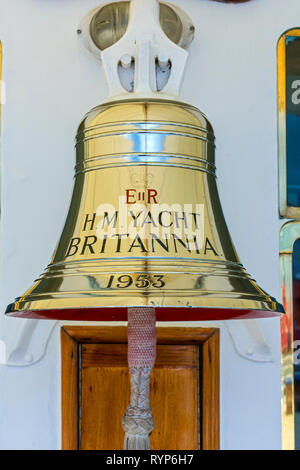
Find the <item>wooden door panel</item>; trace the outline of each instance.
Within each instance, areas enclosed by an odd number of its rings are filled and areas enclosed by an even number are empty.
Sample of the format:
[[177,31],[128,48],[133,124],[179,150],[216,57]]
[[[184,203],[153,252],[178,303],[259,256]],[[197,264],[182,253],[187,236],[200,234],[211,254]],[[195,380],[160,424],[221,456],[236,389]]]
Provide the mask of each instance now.
[[[100,450],[122,450],[124,433],[123,434],[121,420],[130,399],[130,390],[127,360],[127,345],[123,344],[82,344],[81,394],[81,450],[95,449]],[[155,429],[151,436],[151,449],[156,450],[198,449],[198,441],[199,418],[198,413],[198,381],[199,371],[198,346],[190,345],[158,345],[156,363],[151,378],[151,390],[150,394],[155,424]]]
[[[65,325],[61,330],[62,392],[62,449],[70,450],[83,449],[93,449],[117,450],[123,447],[122,417],[129,402],[130,389],[127,362],[127,328],[123,326],[81,326]],[[184,327],[157,327],[158,354],[151,380],[151,401],[156,427],[151,436],[152,450],[219,449],[219,353],[219,331],[214,328]]]
[[81,450],[117,450],[123,448],[124,432],[122,428],[122,416],[125,412],[130,396],[128,371],[126,367],[89,367],[82,370],[82,401],[81,408],[82,412],[81,423]]
[[164,368],[162,369],[154,369],[151,384],[151,390],[150,394],[154,420],[155,420],[155,428],[150,438],[152,450],[198,450],[198,427],[199,418],[197,410],[198,405],[197,388],[198,390],[197,377],[198,372],[196,368]]

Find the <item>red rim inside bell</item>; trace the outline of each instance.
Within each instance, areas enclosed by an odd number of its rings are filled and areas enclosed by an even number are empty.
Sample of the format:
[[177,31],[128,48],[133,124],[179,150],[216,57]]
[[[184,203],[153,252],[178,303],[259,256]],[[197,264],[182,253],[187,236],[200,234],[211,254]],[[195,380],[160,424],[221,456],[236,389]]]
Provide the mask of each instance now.
[[[279,317],[283,312],[278,312],[262,310],[228,309],[222,308],[195,308],[177,307],[155,307],[156,311],[156,321],[166,321],[170,322],[183,321],[217,321],[239,319],[253,319]],[[11,317],[16,317],[34,319],[45,319],[73,321],[127,321],[127,313],[128,307],[112,307],[110,308],[90,308],[62,309],[21,311],[15,312],[7,312],[6,314]]]

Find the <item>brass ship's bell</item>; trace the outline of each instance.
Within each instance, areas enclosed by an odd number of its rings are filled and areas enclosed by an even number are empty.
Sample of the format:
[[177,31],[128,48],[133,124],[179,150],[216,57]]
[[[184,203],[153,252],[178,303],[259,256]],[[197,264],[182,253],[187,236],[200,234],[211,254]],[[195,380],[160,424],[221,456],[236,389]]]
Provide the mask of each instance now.
[[74,191],[63,233],[50,265],[33,287],[8,307],[7,313],[19,316],[54,318],[85,319],[120,318],[122,307],[145,306],[177,309],[181,319],[216,317],[216,308],[218,318],[225,318],[231,309],[230,316],[269,314],[280,310],[279,305],[258,286],[240,264],[224,219],[216,185],[213,129],[204,115],[192,106],[176,102],[153,100],[125,100],[100,105],[87,114],[78,129],[76,149],[77,153]]
[[127,96],[123,99],[110,101],[91,110],[82,121],[77,132],[75,179],[73,196],[63,232],[50,264],[33,286],[7,308],[7,315],[23,317],[80,320],[125,320],[128,306],[156,307],[157,320],[202,320],[272,316],[282,311],[281,305],[263,291],[247,273],[238,259],[225,222],[216,185],[214,131],[208,120],[197,108],[184,103],[160,98],[144,98]]

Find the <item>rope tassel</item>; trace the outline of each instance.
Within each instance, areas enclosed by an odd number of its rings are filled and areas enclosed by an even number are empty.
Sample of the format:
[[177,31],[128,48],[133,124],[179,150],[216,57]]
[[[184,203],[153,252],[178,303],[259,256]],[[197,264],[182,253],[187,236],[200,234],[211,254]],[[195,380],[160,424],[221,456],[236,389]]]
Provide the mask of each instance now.
[[156,352],[156,320],[154,308],[145,308],[138,307],[134,308],[128,308],[128,361],[131,379],[131,396],[130,403],[123,418],[123,427],[125,432],[124,447],[125,450],[150,450],[150,443],[149,436],[154,428],[154,423],[149,395],[150,389],[150,375],[155,362]]

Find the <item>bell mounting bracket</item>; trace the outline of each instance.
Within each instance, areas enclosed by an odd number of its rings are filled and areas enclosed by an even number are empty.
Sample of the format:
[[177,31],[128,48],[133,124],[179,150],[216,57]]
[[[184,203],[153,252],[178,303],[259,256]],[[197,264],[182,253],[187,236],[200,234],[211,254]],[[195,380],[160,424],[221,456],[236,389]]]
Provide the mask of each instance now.
[[167,3],[161,3],[157,0],[131,0],[131,2],[116,2],[103,5],[89,12],[82,21],[78,30],[85,46],[92,54],[102,61],[108,85],[110,100],[129,98],[144,98],[159,97],[169,99],[178,99],[179,91],[188,55],[187,48],[193,39],[194,33],[194,27],[191,20],[182,10],[175,6]]

